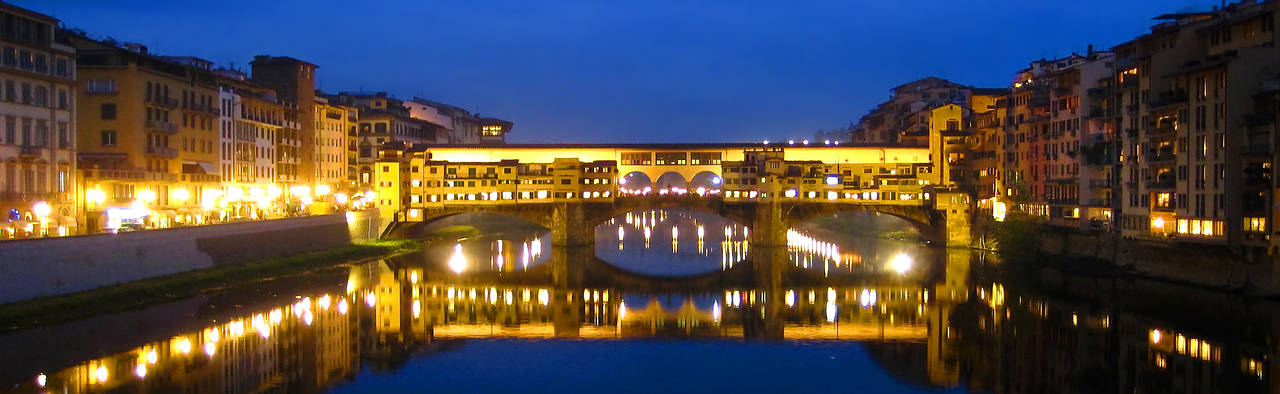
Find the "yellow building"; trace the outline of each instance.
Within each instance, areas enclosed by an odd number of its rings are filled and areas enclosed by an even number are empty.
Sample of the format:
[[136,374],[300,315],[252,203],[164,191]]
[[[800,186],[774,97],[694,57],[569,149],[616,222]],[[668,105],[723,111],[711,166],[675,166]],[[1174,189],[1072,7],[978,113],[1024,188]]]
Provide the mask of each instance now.
[[161,57],[148,54],[145,46],[130,43],[122,47],[72,34],[71,43],[83,56],[78,58],[80,89],[87,94],[79,101],[77,142],[85,191],[87,230],[94,232],[107,228],[144,226],[163,227],[178,223],[203,223],[209,219],[200,208],[207,189],[218,189],[220,184],[217,118],[219,114],[217,82],[208,61],[187,57]]
[[328,99],[317,95],[315,107],[315,123],[316,134],[314,187],[317,194],[327,194],[334,191],[345,191],[355,186],[349,180],[349,170],[353,169],[355,163],[349,163],[349,153],[354,154],[355,148],[348,151],[358,123],[358,112],[356,108],[329,103]]
[[75,133],[75,50],[54,38],[57,19],[7,4],[0,4],[0,13],[8,26],[23,25],[31,28],[22,31],[6,30],[0,32],[4,56],[0,66],[0,81],[4,90],[0,99],[0,180],[0,239],[22,237],[67,235],[77,233]]

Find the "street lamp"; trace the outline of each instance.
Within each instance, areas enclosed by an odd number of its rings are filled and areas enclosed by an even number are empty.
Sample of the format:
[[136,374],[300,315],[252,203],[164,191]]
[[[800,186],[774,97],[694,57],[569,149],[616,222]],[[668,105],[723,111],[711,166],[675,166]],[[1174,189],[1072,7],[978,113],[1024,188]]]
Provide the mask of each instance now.
[[150,204],[156,200],[156,193],[151,190],[143,190],[139,192],[137,197],[139,201],[141,201],[146,204]]
[[180,204],[184,203],[190,198],[190,194],[187,190],[182,188],[178,188],[171,192],[171,198],[178,202]]
[[35,204],[32,209],[34,213],[39,219],[41,231],[45,236],[49,233],[46,227],[48,217],[51,213],[52,209],[48,203],[42,201]]
[[105,202],[106,197],[104,192],[99,189],[95,188],[86,190],[85,195],[86,202],[87,202],[93,205],[100,205]]
[[331,187],[327,185],[317,185],[315,189],[315,194],[322,197],[327,195],[331,193]]

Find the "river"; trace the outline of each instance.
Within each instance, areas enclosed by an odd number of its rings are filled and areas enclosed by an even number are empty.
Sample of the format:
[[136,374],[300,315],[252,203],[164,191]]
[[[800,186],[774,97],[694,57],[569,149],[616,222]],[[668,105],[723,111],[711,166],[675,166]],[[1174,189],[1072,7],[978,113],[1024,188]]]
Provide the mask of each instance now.
[[206,393],[289,392],[571,392],[603,390],[618,392],[1007,392],[1122,393],[1145,392],[1228,393],[1275,392],[1278,308],[1274,302],[1130,278],[1081,277],[1034,269],[1010,269],[981,252],[926,247],[919,243],[862,237],[812,225],[791,230],[786,248],[751,247],[748,227],[708,214],[677,210],[633,211],[598,227],[593,247],[553,248],[546,233],[511,231],[436,244],[421,253],[330,270],[0,337],[0,392],[179,392]]

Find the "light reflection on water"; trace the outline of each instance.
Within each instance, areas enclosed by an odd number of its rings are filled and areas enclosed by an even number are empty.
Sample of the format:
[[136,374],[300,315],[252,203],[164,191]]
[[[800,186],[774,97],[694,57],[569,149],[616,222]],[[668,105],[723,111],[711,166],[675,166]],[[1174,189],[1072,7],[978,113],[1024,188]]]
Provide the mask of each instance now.
[[636,273],[663,276],[688,276],[725,270],[746,259],[749,252],[749,230],[744,226],[713,214],[684,210],[657,209],[631,212],[605,222],[597,227],[595,249],[596,256],[616,267]]
[[[1213,374],[1199,375],[1196,387],[1224,388],[1208,392],[1264,392],[1272,380],[1269,348],[1275,329],[1249,335],[1226,333],[1202,325],[1169,323],[1188,320],[1185,308],[1171,315],[1092,300],[1038,293],[1015,279],[970,270],[986,264],[968,251],[935,252],[902,242],[826,240],[815,234],[795,232],[785,253],[775,254],[783,272],[739,282],[726,279],[671,289],[601,282],[574,270],[590,271],[595,261],[573,253],[599,253],[599,249],[576,251],[551,248],[546,237],[462,241],[431,249],[425,256],[373,262],[350,268],[341,290],[289,292],[286,298],[239,309],[228,317],[160,334],[149,340],[120,344],[118,352],[76,354],[78,336],[0,343],[6,351],[38,355],[10,363],[0,374],[0,392],[184,391],[194,386],[221,393],[270,391],[313,392],[336,386],[366,392],[370,369],[423,388],[439,378],[410,367],[441,351],[468,353],[465,340],[513,338],[532,339],[559,345],[557,338],[616,340],[653,337],[780,341],[785,346],[856,341],[866,350],[838,355],[864,358],[889,374],[846,371],[871,381],[886,380],[927,388],[955,388],[1001,392],[1171,391],[1172,382],[1192,379],[1191,370],[1212,370]],[[41,357],[40,349],[23,349],[24,343],[47,343],[52,339],[66,343],[58,355],[73,362],[55,363]],[[553,365],[523,365],[513,375],[573,375]],[[652,217],[634,216],[642,228],[623,227],[623,240],[643,233],[644,226],[661,228],[661,214]],[[1257,303],[1251,313],[1266,322],[1280,315],[1280,307]],[[446,263],[460,244],[468,264],[459,274]],[[705,220],[670,226],[697,234],[695,223],[703,224],[702,239],[713,242]],[[1162,294],[1187,294],[1184,299],[1218,299],[1193,292],[1161,288]],[[819,283],[795,283],[788,276],[821,273]],[[518,352],[529,342],[502,342],[505,351]],[[685,253],[684,235],[676,234],[675,256]],[[201,321],[200,314],[181,313],[171,319]],[[664,260],[654,251],[646,264],[661,265]],[[719,385],[689,386],[690,391],[715,390]],[[114,322],[127,328],[154,320]],[[906,254],[913,260],[904,270],[899,259]],[[1110,293],[1091,288],[1087,286],[1084,295]],[[629,352],[615,355],[625,367]],[[1072,346],[1042,346],[1047,340]],[[768,366],[772,360],[760,359],[750,361]],[[468,368],[495,368],[490,362]],[[708,375],[708,382],[729,377]],[[1038,385],[1052,378],[1059,385]]]
[[549,261],[551,241],[549,233],[522,237],[503,239],[483,239],[459,240],[455,243],[443,243],[426,248],[421,255],[407,256],[399,259],[406,263],[439,265],[439,261],[453,273],[488,273],[499,274],[526,271]]

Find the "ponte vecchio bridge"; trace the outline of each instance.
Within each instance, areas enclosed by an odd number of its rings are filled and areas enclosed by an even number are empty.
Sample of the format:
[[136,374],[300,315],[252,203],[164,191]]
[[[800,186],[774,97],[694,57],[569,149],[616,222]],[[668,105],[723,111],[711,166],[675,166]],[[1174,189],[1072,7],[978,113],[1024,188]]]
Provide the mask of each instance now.
[[448,216],[471,212],[486,212],[517,216],[551,229],[555,244],[576,245],[593,243],[595,226],[621,214],[641,209],[678,208],[711,212],[751,227],[751,242],[758,246],[786,245],[786,229],[815,217],[846,211],[864,210],[898,216],[916,225],[925,236],[953,246],[969,245],[970,197],[951,184],[950,169],[939,147],[833,146],[760,144],[648,144],[453,146],[391,146],[381,149],[378,160],[369,168],[381,216],[395,218],[388,231],[397,231]]

